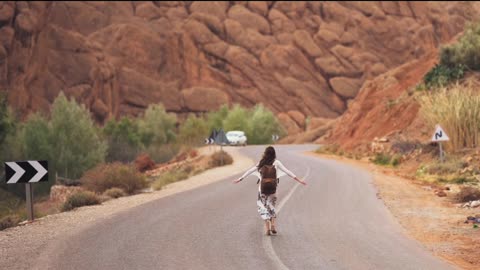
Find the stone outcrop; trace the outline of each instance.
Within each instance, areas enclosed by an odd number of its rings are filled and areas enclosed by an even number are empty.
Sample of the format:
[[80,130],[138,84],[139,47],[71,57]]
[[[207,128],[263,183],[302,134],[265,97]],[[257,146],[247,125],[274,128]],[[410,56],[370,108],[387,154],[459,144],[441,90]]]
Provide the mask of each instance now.
[[7,91],[11,106],[26,115],[33,111],[48,111],[51,103],[61,91],[87,105],[99,122],[122,115],[138,115],[151,103],[163,103],[167,111],[179,114],[192,112],[200,113],[215,109],[223,103],[239,103],[246,106],[262,103],[291,123],[291,130],[305,129],[303,118],[310,117],[336,118],[345,112],[349,101],[357,96],[364,82],[407,62],[425,55],[461,31],[465,23],[476,15],[474,4],[462,2],[435,3],[421,2],[320,2],[241,1],[219,2],[181,1],[127,2],[48,2],[0,1],[0,90]]

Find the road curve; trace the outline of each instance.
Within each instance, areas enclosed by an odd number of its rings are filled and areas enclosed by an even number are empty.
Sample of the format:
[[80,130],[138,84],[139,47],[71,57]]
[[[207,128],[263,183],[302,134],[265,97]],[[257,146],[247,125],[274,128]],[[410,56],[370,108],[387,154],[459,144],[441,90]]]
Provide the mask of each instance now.
[[[39,257],[43,258],[34,269],[229,269],[454,269],[450,265],[433,256],[418,243],[406,236],[377,196],[368,172],[332,161],[304,155],[305,151],[315,149],[311,146],[277,146],[277,157],[291,170],[299,176],[305,176],[309,186],[301,186],[289,178],[282,178],[279,187],[278,235],[269,237],[263,234],[263,225],[256,211],[257,182],[252,176],[234,186],[231,181],[239,175],[225,176],[225,180],[139,206],[94,225],[67,239],[60,239],[49,245]],[[254,159],[258,159],[265,147],[246,147],[240,151]]]

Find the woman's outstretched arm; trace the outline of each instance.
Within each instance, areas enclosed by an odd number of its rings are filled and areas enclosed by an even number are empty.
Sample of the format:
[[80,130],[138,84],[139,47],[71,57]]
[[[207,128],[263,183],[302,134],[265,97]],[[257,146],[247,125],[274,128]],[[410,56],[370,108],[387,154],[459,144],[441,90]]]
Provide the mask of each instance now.
[[257,170],[257,165],[251,168],[247,171],[238,179],[233,181],[235,183],[237,183],[241,181],[246,177],[253,173]]
[[292,178],[298,182],[304,185],[306,185],[306,182],[305,182],[300,179],[294,174],[289,170],[278,160],[276,160],[277,165],[279,169]]

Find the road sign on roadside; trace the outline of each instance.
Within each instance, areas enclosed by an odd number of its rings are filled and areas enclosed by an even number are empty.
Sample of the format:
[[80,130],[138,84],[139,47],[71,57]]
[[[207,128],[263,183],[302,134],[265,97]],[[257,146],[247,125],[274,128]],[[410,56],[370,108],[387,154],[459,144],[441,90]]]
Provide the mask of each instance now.
[[26,203],[28,219],[32,222],[34,218],[33,205],[33,194],[32,183],[43,182],[48,181],[48,161],[38,161],[30,160],[32,161],[5,162],[5,168],[6,184],[13,184],[24,183],[26,186]]
[[441,127],[440,125],[436,125],[435,130],[435,132],[432,137],[432,142],[438,142],[449,141],[449,137],[448,136],[445,132]]
[[39,182],[48,181],[48,161],[21,161],[19,162],[5,162],[5,168],[6,182],[7,184],[26,183],[34,183]]
[[435,131],[432,137],[431,141],[434,142],[438,142],[439,145],[440,159],[443,164],[444,161],[444,153],[442,145],[442,142],[449,141],[449,137],[441,127],[438,123],[435,128]]

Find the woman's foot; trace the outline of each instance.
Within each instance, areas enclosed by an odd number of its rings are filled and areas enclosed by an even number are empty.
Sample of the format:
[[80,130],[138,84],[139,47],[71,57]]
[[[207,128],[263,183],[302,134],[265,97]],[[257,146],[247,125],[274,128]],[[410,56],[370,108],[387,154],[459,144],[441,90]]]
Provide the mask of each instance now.
[[276,235],[277,233],[276,229],[274,225],[272,225],[271,228],[271,233],[272,235]]
[[271,235],[271,221],[267,220],[265,221],[266,235]]

